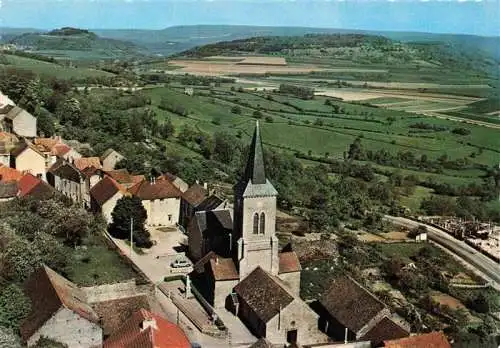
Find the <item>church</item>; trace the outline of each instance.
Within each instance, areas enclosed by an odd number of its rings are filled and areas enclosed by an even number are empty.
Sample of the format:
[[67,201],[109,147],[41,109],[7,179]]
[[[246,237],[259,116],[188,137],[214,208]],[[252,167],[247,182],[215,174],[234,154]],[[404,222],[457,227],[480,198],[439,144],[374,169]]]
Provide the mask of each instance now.
[[277,202],[278,193],[266,176],[263,151],[258,121],[257,121],[251,144],[244,174],[240,180],[234,187],[234,210],[225,209],[196,212],[188,227],[189,249],[190,255],[196,262],[191,276],[196,287],[203,290],[203,296],[216,308],[227,308],[240,318],[256,336],[265,338],[274,344],[291,343],[309,344],[326,341],[326,337],[318,329],[318,315],[305,303],[299,298],[301,265],[294,251],[280,251],[278,239],[275,234]]

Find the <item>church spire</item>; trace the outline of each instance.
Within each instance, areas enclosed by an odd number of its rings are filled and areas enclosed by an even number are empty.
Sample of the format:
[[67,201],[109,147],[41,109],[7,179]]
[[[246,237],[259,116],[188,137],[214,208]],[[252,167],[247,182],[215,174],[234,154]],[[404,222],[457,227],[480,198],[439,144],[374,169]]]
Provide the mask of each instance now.
[[264,163],[263,150],[260,135],[259,123],[260,122],[256,121],[256,125],[253,136],[249,151],[249,155],[247,161],[244,177],[244,180],[247,184],[251,179],[252,184],[265,184],[266,182],[265,167]]

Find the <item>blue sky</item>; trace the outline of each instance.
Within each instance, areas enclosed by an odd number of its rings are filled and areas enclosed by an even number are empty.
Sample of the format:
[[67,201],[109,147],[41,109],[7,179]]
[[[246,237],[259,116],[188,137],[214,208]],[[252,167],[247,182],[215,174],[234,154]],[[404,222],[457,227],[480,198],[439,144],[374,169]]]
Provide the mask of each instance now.
[[411,31],[446,33],[461,33],[491,36],[500,36],[500,0],[0,0],[0,26],[52,29],[63,26],[72,26],[84,28],[128,28],[159,29],[176,25],[212,24],[326,27],[331,28],[378,30]]

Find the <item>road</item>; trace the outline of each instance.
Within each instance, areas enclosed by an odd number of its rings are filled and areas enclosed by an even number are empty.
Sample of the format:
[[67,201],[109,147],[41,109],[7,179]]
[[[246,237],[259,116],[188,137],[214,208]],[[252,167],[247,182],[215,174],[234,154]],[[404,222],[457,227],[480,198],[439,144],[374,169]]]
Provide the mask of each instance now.
[[397,225],[400,225],[409,228],[417,227],[419,225],[423,225],[427,227],[428,235],[429,239],[444,247],[463,260],[488,278],[492,282],[492,286],[500,290],[500,265],[488,257],[484,255],[462,241],[458,240],[452,236],[441,230],[432,226],[405,218],[386,215],[385,219]]

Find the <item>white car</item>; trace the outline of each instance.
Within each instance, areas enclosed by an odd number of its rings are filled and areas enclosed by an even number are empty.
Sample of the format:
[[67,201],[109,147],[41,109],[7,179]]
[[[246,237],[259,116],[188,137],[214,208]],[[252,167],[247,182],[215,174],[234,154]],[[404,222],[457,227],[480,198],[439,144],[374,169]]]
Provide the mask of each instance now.
[[170,266],[173,268],[179,268],[190,267],[191,265],[189,261],[185,259],[177,259],[172,262],[171,262]]

